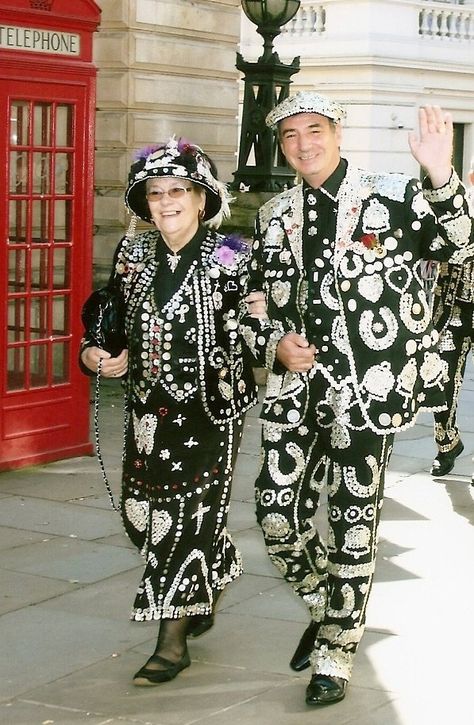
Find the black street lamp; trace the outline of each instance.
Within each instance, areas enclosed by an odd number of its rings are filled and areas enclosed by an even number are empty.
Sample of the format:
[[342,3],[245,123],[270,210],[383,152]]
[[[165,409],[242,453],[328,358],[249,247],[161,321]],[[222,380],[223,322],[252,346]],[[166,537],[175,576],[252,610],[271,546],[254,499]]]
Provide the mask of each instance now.
[[[289,96],[290,77],[299,70],[299,57],[294,58],[291,64],[283,64],[273,46],[273,40],[281,31],[281,27],[294,17],[300,6],[300,0],[241,0],[242,7],[246,15],[257,27],[257,32],[263,37],[264,43],[263,53],[256,63],[246,62],[238,52],[236,66],[244,75],[244,94],[238,165],[231,188],[238,189],[243,185],[251,191],[280,191],[291,183],[295,174],[288,166],[279,148],[278,140],[274,131],[265,126],[265,118],[269,111]],[[249,163],[252,158],[252,151],[254,163]]]

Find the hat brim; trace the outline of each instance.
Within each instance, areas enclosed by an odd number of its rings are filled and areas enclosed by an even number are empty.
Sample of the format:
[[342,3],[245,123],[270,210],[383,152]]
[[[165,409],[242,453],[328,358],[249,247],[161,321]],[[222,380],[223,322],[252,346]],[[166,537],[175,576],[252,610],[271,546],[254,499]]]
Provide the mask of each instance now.
[[335,123],[340,123],[346,116],[346,111],[342,106],[328,98],[319,94],[309,91],[300,91],[293,96],[287,98],[271,110],[266,117],[266,125],[272,129],[276,129],[281,121],[287,118],[303,113],[312,113],[327,117]]
[[162,174],[153,174],[130,185],[125,194],[125,201],[126,205],[134,214],[147,223],[152,223],[152,219],[148,203],[146,197],[146,180],[153,178],[166,177],[176,179],[181,179],[189,181],[195,186],[204,188],[206,195],[206,200],[204,214],[202,221],[208,221],[213,218],[219,213],[222,203],[220,196],[207,185],[199,181],[190,179],[186,176],[180,177],[176,175]]

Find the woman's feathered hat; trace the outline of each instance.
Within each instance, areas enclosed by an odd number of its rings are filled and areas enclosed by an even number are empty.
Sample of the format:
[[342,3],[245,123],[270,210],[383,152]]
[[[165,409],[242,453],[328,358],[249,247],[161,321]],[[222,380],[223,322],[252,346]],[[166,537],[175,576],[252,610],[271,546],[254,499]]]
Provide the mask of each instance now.
[[216,167],[209,157],[203,152],[201,148],[181,138],[177,139],[174,135],[165,143],[143,149],[136,154],[136,159],[130,169],[128,180],[128,186],[125,193],[125,204],[135,215],[147,222],[152,221],[148,204],[146,198],[146,180],[161,177],[169,177],[179,179],[186,179],[204,188],[206,195],[206,201],[203,220],[211,226],[218,227],[223,218],[230,216],[229,204],[231,197],[225,184],[218,180]]

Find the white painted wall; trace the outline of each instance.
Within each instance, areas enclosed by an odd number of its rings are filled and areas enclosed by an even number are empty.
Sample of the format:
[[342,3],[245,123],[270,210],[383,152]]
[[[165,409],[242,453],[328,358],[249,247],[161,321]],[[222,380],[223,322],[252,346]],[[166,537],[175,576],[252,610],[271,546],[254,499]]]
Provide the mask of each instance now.
[[[418,169],[408,150],[407,132],[417,126],[417,108],[424,103],[436,103],[452,112],[455,122],[466,124],[464,167],[467,172],[470,157],[474,152],[474,1],[460,3],[439,1],[387,0],[326,0],[322,3],[302,0],[299,12],[274,43],[282,61],[289,62],[296,56],[300,56],[301,70],[294,78],[291,92],[301,89],[315,88],[345,104],[348,113],[343,136],[343,153],[355,163],[374,170],[395,170],[417,175]],[[260,55],[262,40],[249,20],[243,16],[242,27],[241,52],[247,60],[254,60]]]

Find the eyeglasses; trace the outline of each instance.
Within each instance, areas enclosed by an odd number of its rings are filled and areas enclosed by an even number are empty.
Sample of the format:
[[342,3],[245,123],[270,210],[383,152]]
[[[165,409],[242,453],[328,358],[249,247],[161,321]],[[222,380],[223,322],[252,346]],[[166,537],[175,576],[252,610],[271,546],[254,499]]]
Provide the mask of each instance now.
[[152,189],[146,192],[146,199],[149,201],[161,201],[166,194],[172,199],[179,199],[183,197],[187,192],[191,192],[193,189],[193,187],[183,187],[177,186],[173,187],[166,191],[156,189]]

